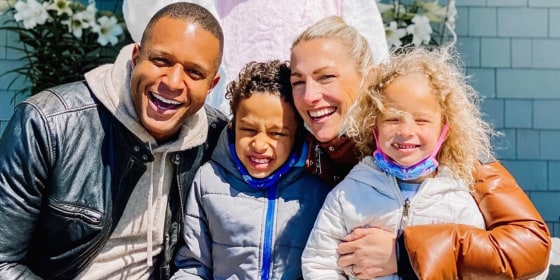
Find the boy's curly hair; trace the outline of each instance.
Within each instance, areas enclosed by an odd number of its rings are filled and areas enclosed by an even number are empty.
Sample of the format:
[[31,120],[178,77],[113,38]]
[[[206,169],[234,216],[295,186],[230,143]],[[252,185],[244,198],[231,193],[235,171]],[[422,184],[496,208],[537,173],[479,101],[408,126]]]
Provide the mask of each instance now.
[[444,124],[448,124],[450,129],[447,138],[443,144],[437,158],[439,163],[450,168],[455,177],[465,180],[470,186],[475,182],[472,173],[475,162],[479,159],[485,159],[492,158],[491,142],[492,128],[482,119],[479,107],[479,98],[477,92],[466,82],[467,78],[462,70],[460,59],[451,46],[444,46],[431,50],[416,48],[408,50],[397,50],[392,54],[387,64],[378,67],[375,80],[365,91],[361,92],[349,114],[346,125],[347,134],[355,140],[357,148],[362,157],[366,155],[371,155],[376,148],[375,140],[372,129],[376,122],[377,116],[388,108],[388,103],[384,96],[384,91],[389,84],[399,77],[419,73],[425,75],[438,99],[443,113],[442,119]]
[[229,103],[232,116],[235,118],[238,106],[241,100],[248,98],[253,94],[260,93],[265,93],[279,96],[291,105],[295,112],[298,127],[302,127],[303,121],[297,112],[294,104],[290,79],[291,74],[288,62],[283,62],[279,60],[269,60],[271,61],[259,62],[252,61],[246,64],[241,70],[237,79],[229,83],[226,89],[225,98],[230,100]]

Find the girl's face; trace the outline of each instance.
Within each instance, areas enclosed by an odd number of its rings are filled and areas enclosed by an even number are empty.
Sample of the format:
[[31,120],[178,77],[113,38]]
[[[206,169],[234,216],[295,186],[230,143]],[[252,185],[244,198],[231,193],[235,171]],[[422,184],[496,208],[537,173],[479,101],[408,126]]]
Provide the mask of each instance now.
[[319,142],[327,142],[337,137],[341,130],[344,119],[350,107],[357,98],[362,77],[357,69],[355,61],[348,55],[348,48],[337,39],[321,38],[299,43],[293,48],[291,54],[291,83],[293,87],[293,96],[296,108],[311,132]]
[[387,112],[381,113],[376,122],[378,142],[379,148],[388,156],[401,166],[410,166],[417,163],[431,154],[437,146],[437,142],[443,127],[442,110],[427,78],[421,74],[411,74],[413,75],[402,76],[396,79],[387,86],[384,93],[388,100]]
[[281,166],[288,159],[295,141],[297,131],[296,112],[288,102],[283,101],[281,97],[264,92],[257,92],[239,102],[237,111],[235,117],[235,145],[236,155],[252,177],[257,178],[264,178],[270,175]]

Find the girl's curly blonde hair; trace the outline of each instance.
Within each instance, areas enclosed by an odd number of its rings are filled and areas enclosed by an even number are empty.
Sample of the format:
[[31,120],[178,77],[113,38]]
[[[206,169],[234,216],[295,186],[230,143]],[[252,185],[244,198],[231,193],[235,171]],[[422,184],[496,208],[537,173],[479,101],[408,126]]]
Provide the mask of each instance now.
[[471,186],[475,182],[472,173],[475,162],[479,159],[487,159],[493,157],[491,146],[491,140],[492,130],[488,123],[483,120],[479,108],[479,98],[477,92],[466,82],[467,78],[462,70],[459,57],[450,46],[444,46],[430,50],[418,48],[406,50],[397,50],[392,53],[388,63],[378,67],[372,84],[361,93],[349,113],[346,125],[346,133],[355,140],[356,146],[362,157],[372,154],[376,148],[376,144],[372,129],[375,125],[378,115],[388,109],[388,103],[384,96],[385,88],[399,77],[420,73],[426,76],[432,88],[432,92],[437,95],[443,114],[442,119],[444,124],[448,124],[450,129],[446,140],[442,145],[437,157],[439,163],[451,169],[454,176],[464,180]]

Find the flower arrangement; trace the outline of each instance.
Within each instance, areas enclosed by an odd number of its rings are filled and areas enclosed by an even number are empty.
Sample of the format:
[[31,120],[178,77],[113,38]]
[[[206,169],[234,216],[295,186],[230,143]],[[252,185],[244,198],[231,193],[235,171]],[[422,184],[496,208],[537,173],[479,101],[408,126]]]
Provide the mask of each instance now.
[[13,69],[1,75],[16,73],[16,78],[8,85],[9,89],[17,79],[24,78],[27,86],[16,92],[20,94],[29,93],[33,94],[48,87],[67,82],[83,79],[83,74],[96,66],[113,61],[122,45],[126,44],[130,39],[125,31],[125,26],[123,18],[110,11],[98,11],[94,0],[89,0],[86,7],[81,1],[69,0],[50,0],[46,1],[30,0],[1,0],[0,5],[0,14],[7,14],[4,24],[0,29],[16,33],[20,44],[7,47],[22,53],[23,66]]
[[378,3],[385,27],[388,44],[390,48],[399,47],[428,45],[435,46],[440,45],[449,40],[455,41],[456,35],[454,31],[457,12],[455,5],[455,0],[447,0],[445,6],[439,3],[443,1],[433,0],[392,0],[382,3]]

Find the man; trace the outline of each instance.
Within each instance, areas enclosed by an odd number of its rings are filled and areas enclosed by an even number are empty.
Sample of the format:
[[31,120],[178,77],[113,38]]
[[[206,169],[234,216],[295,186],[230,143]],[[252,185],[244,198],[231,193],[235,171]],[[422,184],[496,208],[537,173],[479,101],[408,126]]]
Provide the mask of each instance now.
[[164,7],[149,21],[140,44],[123,48],[113,65],[101,66],[86,74],[85,81],[63,85],[38,93],[18,106],[0,141],[0,279],[76,279],[167,279],[173,271],[171,262],[180,233],[185,195],[197,168],[209,157],[218,135],[225,124],[225,116],[213,109],[203,106],[207,95],[219,80],[218,69],[223,53],[223,34],[218,22],[207,10],[197,5],[181,2]]

